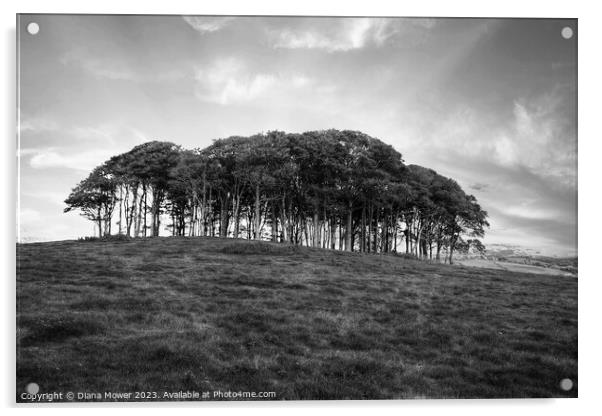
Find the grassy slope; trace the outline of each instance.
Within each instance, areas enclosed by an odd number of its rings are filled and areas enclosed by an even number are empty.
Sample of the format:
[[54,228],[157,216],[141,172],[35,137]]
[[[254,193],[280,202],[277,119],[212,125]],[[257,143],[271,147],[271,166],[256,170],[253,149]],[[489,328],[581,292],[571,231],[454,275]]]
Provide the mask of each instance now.
[[[160,238],[121,242],[61,242],[18,245],[18,277],[17,392],[33,381],[44,391],[168,391],[187,390],[276,391],[279,399],[537,397],[575,397],[577,393],[577,279],[429,264],[392,256],[379,256],[290,247],[275,244],[205,238]],[[576,385],[567,393],[558,388],[562,378],[571,378]]]

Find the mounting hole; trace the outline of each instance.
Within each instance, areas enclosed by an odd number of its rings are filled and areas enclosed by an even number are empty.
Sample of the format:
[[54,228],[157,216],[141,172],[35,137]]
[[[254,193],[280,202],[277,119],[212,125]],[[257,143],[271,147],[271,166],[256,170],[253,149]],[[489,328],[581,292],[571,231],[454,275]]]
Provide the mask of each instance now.
[[39,32],[40,28],[38,24],[36,22],[32,22],[27,25],[27,30],[31,35],[35,35]]
[[572,28],[567,26],[562,29],[561,34],[564,39],[569,39],[573,37],[573,30]]
[[39,391],[39,385],[35,383],[29,383],[26,387],[26,392],[33,395],[37,394]]
[[570,391],[573,387],[573,383],[571,379],[567,378],[561,380],[560,385],[561,389],[565,391]]

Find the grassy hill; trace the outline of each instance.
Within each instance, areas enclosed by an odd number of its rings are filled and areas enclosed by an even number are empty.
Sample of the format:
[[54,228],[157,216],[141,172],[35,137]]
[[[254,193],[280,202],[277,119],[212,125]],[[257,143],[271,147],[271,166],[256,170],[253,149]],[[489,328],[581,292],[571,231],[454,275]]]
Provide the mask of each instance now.
[[[17,394],[31,381],[40,385],[40,393],[51,391],[98,392],[154,391],[158,393],[180,391],[275,391],[277,399],[332,399],[526,397],[577,397],[577,279],[427,263],[396,256],[364,255],[241,240],[209,238],[156,238],[126,241],[58,242],[17,245]],[[573,389],[565,393],[558,384],[567,377],[575,383]]]

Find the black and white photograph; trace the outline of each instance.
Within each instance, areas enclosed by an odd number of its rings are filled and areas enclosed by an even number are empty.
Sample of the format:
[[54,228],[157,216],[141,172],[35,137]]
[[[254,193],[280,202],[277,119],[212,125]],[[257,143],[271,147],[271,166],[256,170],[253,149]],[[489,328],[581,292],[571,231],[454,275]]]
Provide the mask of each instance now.
[[165,402],[578,398],[577,95],[577,18],[199,15],[25,14],[16,15],[17,88],[16,403]]

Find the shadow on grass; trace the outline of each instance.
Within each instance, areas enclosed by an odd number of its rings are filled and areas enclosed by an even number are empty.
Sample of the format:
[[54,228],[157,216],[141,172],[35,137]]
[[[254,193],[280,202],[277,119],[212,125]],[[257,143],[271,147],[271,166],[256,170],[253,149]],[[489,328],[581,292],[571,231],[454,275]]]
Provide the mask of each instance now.
[[19,326],[24,333],[20,341],[20,346],[25,347],[52,342],[61,342],[72,337],[80,337],[90,335],[102,334],[106,332],[107,326],[98,316],[94,316],[90,314],[77,314],[68,313],[64,314],[55,314],[44,316],[24,316],[19,318]]

